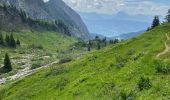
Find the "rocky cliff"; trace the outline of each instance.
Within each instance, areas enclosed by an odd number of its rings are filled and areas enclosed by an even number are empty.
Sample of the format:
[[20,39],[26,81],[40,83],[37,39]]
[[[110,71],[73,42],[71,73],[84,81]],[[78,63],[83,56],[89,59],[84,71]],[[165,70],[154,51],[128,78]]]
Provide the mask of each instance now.
[[68,25],[71,35],[76,37],[78,38],[85,39],[89,38],[89,33],[85,25],[78,14],[64,3],[62,0],[51,0],[48,2],[43,2],[43,0],[0,0],[0,3],[4,3],[9,5],[13,5],[17,7],[17,9],[21,9],[26,12],[27,16],[28,16],[35,19],[53,20],[61,20],[65,22]]

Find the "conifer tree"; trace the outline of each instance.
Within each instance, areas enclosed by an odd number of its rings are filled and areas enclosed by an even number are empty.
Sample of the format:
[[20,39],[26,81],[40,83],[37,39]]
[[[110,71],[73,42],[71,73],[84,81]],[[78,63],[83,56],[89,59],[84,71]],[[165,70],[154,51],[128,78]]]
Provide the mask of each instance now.
[[0,46],[4,45],[4,40],[2,34],[0,34]]
[[170,9],[169,9],[165,18],[168,23],[170,23]]
[[88,49],[88,51],[91,51],[91,48],[89,44]]
[[21,40],[17,39],[16,43],[19,47],[21,45],[20,41]]
[[9,42],[10,45],[9,46],[13,48],[16,48],[16,43],[14,38],[12,34],[10,36],[10,44]]
[[153,20],[152,27],[153,28],[154,28],[159,25],[160,25],[159,16],[155,16]]
[[107,37],[103,38],[102,42],[104,43],[104,46],[107,46],[107,38],[105,38]]
[[10,59],[7,53],[5,55],[4,63],[4,67],[3,67],[6,73],[7,72],[12,71],[12,67]]
[[97,43],[97,48],[98,50],[101,49],[100,43]]
[[7,46],[11,45],[10,44],[10,40],[9,35],[6,34],[5,41]]

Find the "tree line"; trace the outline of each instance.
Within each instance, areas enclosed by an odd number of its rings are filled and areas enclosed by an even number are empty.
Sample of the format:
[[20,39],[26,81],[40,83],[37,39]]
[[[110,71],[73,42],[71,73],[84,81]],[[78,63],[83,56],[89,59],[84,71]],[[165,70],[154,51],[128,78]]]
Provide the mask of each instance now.
[[44,29],[52,31],[56,31],[64,33],[67,35],[71,36],[69,28],[67,24],[61,20],[56,20],[52,21],[39,19],[35,19],[28,17],[24,11],[22,9],[21,11],[20,9],[19,14],[23,22],[28,24],[30,26],[34,28],[37,28],[42,27]]
[[87,45],[88,51],[91,51],[92,48],[97,48],[98,50],[102,48],[103,47],[105,47],[110,44],[115,44],[119,42],[119,40],[117,39],[113,39],[107,40],[107,38],[105,37],[102,39],[101,39],[97,36],[96,35],[95,39],[91,40],[89,40]]
[[23,23],[25,23],[31,27],[32,28],[39,29],[43,29],[51,31],[55,31],[63,33],[67,35],[71,36],[70,31],[68,25],[64,21],[60,20],[50,20],[52,21],[48,20],[36,19],[28,17],[26,13],[24,13],[26,12],[22,10],[18,10],[15,6],[11,5],[7,5],[3,4],[4,5],[0,5],[0,8],[4,10],[5,12],[10,13],[10,9],[11,10],[18,14],[20,17]]
[[15,40],[13,34],[8,35],[7,33],[5,37],[5,39],[1,33],[0,35],[0,45],[1,47],[5,47],[16,48],[16,47],[21,45],[20,40],[19,39]]
[[75,47],[81,49],[79,48],[83,48],[87,50],[88,51],[90,51],[94,49],[98,50],[107,46],[107,45],[119,43],[119,39],[107,39],[106,37],[102,38],[99,38],[99,36],[97,36],[93,39],[91,39],[87,41],[81,41],[77,42],[74,46],[75,46],[74,49]]
[[[154,16],[152,24],[153,25],[146,30],[148,30],[152,29],[160,25],[160,21],[159,16]],[[170,9],[169,9],[166,16],[165,17],[165,22],[170,23]]]

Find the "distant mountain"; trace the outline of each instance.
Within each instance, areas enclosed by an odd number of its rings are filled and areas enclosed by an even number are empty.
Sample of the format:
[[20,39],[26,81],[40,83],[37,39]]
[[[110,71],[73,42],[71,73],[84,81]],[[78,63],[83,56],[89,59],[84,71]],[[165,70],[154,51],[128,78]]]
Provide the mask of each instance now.
[[0,3],[4,3],[9,5],[13,5],[17,7],[17,9],[21,9],[26,12],[27,16],[28,16],[35,19],[55,20],[61,20],[65,22],[68,25],[72,35],[79,38],[87,38],[89,37],[89,33],[85,25],[78,14],[64,3],[62,0],[51,0],[48,2],[43,2],[43,0],[0,0]]
[[144,33],[146,31],[139,31],[137,32],[133,32],[122,34],[118,36],[114,37],[114,38],[127,39],[132,38],[139,35]]
[[47,21],[38,19],[34,19],[26,17],[26,15],[24,11],[20,10],[19,10],[15,7],[14,6],[0,5],[0,30],[9,31],[27,31],[34,30],[43,31],[41,30],[55,31],[61,33],[63,33],[70,36],[71,35],[69,29],[68,31],[68,27],[61,21],[56,20],[55,23],[51,21]]
[[100,34],[94,33],[90,33],[91,39],[95,39],[97,35],[100,39],[104,38],[106,37]]
[[116,36],[118,36],[122,34],[127,33],[135,32],[141,30],[146,30],[151,24],[152,20],[152,16],[136,15],[128,15],[127,13],[121,12],[118,13],[114,15],[99,14],[95,13],[81,13],[81,12],[79,13],[86,24],[88,28],[91,33],[99,33],[105,36],[111,37]]

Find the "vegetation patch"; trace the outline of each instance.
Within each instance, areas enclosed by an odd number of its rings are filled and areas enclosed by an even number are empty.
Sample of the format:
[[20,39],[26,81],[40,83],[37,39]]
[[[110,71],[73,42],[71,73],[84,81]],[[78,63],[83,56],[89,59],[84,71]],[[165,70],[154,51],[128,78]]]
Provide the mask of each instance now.
[[159,61],[155,63],[155,66],[157,73],[168,74],[170,74],[170,63],[165,63],[161,61]]
[[45,77],[56,76],[64,73],[68,71],[67,70],[65,67],[61,66],[60,66],[56,68],[51,67],[49,72],[47,73],[46,73]]
[[40,67],[43,66],[43,62],[41,61],[36,61],[32,63],[32,65],[31,69],[35,69]]
[[70,82],[67,78],[62,78],[57,82],[56,87],[57,89],[62,90],[63,90],[66,85]]
[[141,77],[137,84],[139,90],[141,91],[145,89],[148,89],[152,87],[151,83],[148,77]]
[[73,60],[70,58],[64,58],[60,60],[59,63],[60,64],[67,63]]

